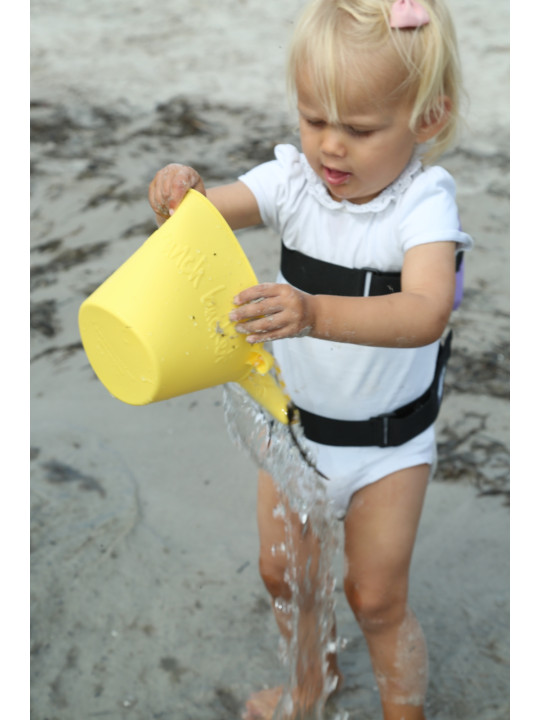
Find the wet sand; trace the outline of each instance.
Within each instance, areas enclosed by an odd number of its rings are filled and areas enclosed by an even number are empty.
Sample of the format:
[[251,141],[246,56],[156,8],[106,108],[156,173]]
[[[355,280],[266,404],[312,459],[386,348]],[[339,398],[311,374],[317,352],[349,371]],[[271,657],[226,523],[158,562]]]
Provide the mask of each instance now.
[[[252,0],[225,0],[218,4],[165,1],[160,7],[141,1],[91,4],[37,0],[32,4],[31,211],[31,716],[34,720],[141,719],[216,720],[239,719],[244,701],[253,690],[280,681],[283,675],[270,605],[258,575],[254,466],[230,441],[224,421],[221,387],[139,409],[113,399],[96,379],[81,347],[76,318],[80,303],[150,235],[155,227],[145,195],[155,170],[176,159],[197,166],[209,184],[232,180],[252,165],[271,157],[275,143],[295,140],[294,123],[287,109],[282,72],[287,37],[301,1],[286,0],[263,5]],[[412,602],[427,635],[431,665],[428,711],[430,720],[506,720],[509,716],[509,286],[508,7],[498,0],[486,19],[481,1],[453,0],[470,100],[460,144],[442,162],[456,177],[463,226],[477,241],[467,263],[464,305],[453,315],[454,347],[439,425],[439,468],[428,494],[412,569]],[[349,641],[340,658],[347,680],[338,704],[352,719],[378,719],[378,700],[365,646],[337,583],[338,632]],[[261,280],[274,279],[280,242],[266,229],[254,229],[237,234]]]

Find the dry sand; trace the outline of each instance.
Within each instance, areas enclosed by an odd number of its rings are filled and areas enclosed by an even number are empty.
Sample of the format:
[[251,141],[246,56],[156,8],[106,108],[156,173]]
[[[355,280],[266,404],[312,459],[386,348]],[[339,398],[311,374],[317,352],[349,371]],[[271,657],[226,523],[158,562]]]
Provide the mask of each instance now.
[[[211,184],[227,180],[271,155],[273,144],[294,138],[283,83],[284,49],[300,0],[195,2],[36,0],[32,3],[31,394],[32,614],[31,717],[35,720],[148,719],[201,720],[238,719],[246,697],[255,689],[283,678],[269,602],[258,576],[255,513],[255,467],[231,444],[224,422],[220,387],[143,408],[132,408],[112,398],[94,377],[80,344],[76,315],[82,300],[145,240],[155,227],[145,198],[149,180],[160,166],[175,159],[196,165]],[[482,0],[449,0],[456,17],[470,102],[458,147],[443,162],[456,176],[463,225],[477,240],[468,260],[465,301],[452,320],[456,340],[439,427],[440,459],[438,475],[429,490],[412,570],[412,603],[424,626],[431,652],[428,720],[506,720],[509,716],[509,118],[508,95],[509,38],[507,2],[495,0],[487,17]],[[350,641],[340,657],[347,680],[338,704],[355,719],[374,720],[380,716],[367,651],[337,583],[339,633]],[[277,267],[278,241],[267,230],[258,229],[238,234],[261,280],[272,280]]]

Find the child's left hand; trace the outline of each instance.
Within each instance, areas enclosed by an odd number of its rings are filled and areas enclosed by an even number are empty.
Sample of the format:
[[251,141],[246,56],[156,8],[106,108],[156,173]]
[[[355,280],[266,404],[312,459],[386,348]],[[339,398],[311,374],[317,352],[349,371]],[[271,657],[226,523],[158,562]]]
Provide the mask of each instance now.
[[247,335],[247,341],[251,344],[293,337],[302,337],[310,334],[314,323],[314,309],[313,296],[296,289],[287,284],[265,283],[247,289],[234,298],[234,302],[238,307],[230,313],[230,320],[237,323],[236,328],[237,332]]

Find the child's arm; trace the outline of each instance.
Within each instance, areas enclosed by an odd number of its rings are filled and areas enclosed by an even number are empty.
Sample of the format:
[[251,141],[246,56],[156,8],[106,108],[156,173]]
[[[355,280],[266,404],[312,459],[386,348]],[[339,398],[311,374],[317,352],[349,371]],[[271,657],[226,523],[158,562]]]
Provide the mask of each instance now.
[[323,295],[310,295],[285,284],[268,283],[245,290],[234,299],[238,306],[231,314],[231,320],[238,322],[237,330],[248,335],[247,340],[253,343],[307,335],[317,338],[343,342],[384,347],[419,347],[438,340],[444,331],[452,309],[455,286],[455,242],[437,242],[414,247],[406,253],[401,278],[401,292],[377,297],[346,297]]
[[183,199],[187,191],[192,188],[207,196],[224,217],[233,230],[260,224],[261,220],[257,202],[254,196],[244,183],[240,181],[206,190],[203,182],[197,171],[190,167],[177,164],[170,164],[156,174],[149,187],[149,201],[155,213],[158,225],[162,224],[174,211]]

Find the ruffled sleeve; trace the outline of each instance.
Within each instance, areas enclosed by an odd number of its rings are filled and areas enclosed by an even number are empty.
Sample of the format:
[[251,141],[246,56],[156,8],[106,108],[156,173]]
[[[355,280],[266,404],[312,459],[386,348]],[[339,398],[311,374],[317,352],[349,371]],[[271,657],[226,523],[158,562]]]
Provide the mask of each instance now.
[[246,184],[253,193],[257,201],[263,222],[281,235],[287,219],[299,201],[306,184],[305,174],[299,151],[293,145],[278,145],[275,149],[275,160],[260,165],[240,176],[239,180]]

